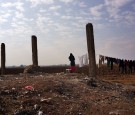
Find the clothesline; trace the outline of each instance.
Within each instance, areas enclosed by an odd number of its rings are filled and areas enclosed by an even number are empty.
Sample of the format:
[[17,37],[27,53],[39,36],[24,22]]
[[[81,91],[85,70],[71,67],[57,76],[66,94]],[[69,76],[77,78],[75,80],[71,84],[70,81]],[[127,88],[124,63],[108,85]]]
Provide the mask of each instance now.
[[[96,60],[98,61],[99,60],[99,65],[103,64],[103,62],[104,64],[106,60],[107,63],[114,63],[118,64],[120,61],[121,60],[126,61],[130,60],[128,61],[135,61],[135,60],[124,59],[122,58],[118,58],[107,56],[101,54],[97,54],[96,52],[95,56],[96,54]],[[82,67],[85,65],[88,65],[89,57],[88,59],[88,54],[87,53],[83,55],[78,57],[79,59],[79,66]],[[99,56],[99,59],[98,58]]]
[[120,65],[119,66],[119,70],[121,73],[125,73],[129,72],[127,73],[132,73],[133,69],[135,72],[135,60],[131,60],[123,59],[115,58],[102,55],[99,55],[99,68],[103,63],[104,65],[104,61],[107,60],[107,66],[112,68],[111,69],[112,71],[113,67],[113,63]]
[[113,57],[109,56],[106,56],[99,54],[99,59],[103,59],[102,60],[108,57],[109,58],[111,58],[119,60],[130,60],[134,61],[135,59],[134,60],[130,59],[118,58]]
[[101,55],[106,57],[110,57],[118,59],[129,60],[135,60],[135,59],[131,59],[123,58],[124,57],[120,58],[122,57],[117,57],[117,58],[112,56],[108,56],[101,54],[94,54],[99,57]]

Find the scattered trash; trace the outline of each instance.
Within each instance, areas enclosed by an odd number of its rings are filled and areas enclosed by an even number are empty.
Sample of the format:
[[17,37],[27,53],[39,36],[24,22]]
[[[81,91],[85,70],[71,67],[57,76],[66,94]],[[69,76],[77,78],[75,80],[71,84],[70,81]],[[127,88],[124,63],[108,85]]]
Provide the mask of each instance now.
[[44,112],[40,111],[39,110],[38,115],[43,115],[43,113]]
[[34,91],[34,88],[31,86],[25,86],[25,89],[29,90]]
[[14,86],[12,89],[13,90],[15,90]]
[[42,102],[47,101],[45,102],[49,102],[52,98],[43,99],[43,98],[40,100]]
[[[6,77],[0,78],[0,79],[4,80],[4,82],[0,82],[0,115],[43,115],[47,114],[52,115],[58,115],[62,114],[67,115],[83,115],[88,114],[92,115],[99,114],[108,115],[106,114],[112,115],[131,114],[135,115],[135,88],[132,84],[130,85],[126,85],[118,83],[108,81],[103,79],[92,79],[88,76],[82,74],[74,73],[67,73],[65,76],[65,73],[58,73],[50,74],[44,73],[43,75],[41,74],[28,74],[28,79],[26,79],[23,77],[18,76]],[[110,76],[112,77],[108,78],[113,80],[114,76]],[[130,76],[126,78],[129,80]],[[34,75],[33,76],[35,77],[29,77],[30,76]],[[117,79],[116,77],[115,80]]]
[[117,110],[115,111],[113,111],[109,112],[109,115],[120,115],[119,111]]
[[34,110],[38,111],[38,110],[42,109],[40,108],[42,107],[37,104],[34,105]]

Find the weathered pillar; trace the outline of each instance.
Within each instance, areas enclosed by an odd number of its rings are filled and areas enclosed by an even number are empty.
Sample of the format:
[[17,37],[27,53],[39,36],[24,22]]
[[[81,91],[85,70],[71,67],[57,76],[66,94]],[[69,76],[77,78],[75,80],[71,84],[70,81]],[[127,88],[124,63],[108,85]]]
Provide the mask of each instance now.
[[5,74],[5,61],[6,63],[5,54],[5,44],[3,42],[1,45],[1,73],[2,75]]
[[37,37],[34,35],[32,35],[32,54],[33,66],[38,66],[38,57],[37,44]]
[[89,56],[89,77],[97,78],[96,77],[96,65],[95,52],[94,37],[93,29],[93,25],[90,23],[89,22],[86,26],[86,30],[87,40],[88,56]]

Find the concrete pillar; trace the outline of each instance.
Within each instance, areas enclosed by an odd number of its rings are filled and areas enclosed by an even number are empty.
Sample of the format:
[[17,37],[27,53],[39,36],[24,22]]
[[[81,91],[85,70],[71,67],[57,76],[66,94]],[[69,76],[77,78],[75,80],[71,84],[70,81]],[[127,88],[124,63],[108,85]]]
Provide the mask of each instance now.
[[89,56],[89,77],[97,78],[96,77],[96,65],[95,52],[94,37],[93,29],[93,25],[90,23],[89,22],[86,26],[86,30],[87,40],[88,56]]
[[32,54],[33,66],[38,66],[38,56],[37,43],[37,37],[34,35],[32,35]]
[[5,61],[6,63],[5,54],[5,44],[3,42],[1,45],[1,73],[2,75],[5,74]]

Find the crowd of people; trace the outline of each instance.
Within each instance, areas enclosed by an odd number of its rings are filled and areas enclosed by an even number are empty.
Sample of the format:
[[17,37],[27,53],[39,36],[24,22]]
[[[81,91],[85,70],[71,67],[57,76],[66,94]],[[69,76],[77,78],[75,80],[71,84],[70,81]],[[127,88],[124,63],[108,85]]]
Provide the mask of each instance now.
[[131,72],[135,71],[135,60],[120,59],[106,56],[100,55],[99,56],[99,66],[104,63],[105,59],[107,62],[107,66],[111,68],[112,71],[113,69],[113,64],[117,64],[119,68],[119,72],[122,73],[133,73]]

